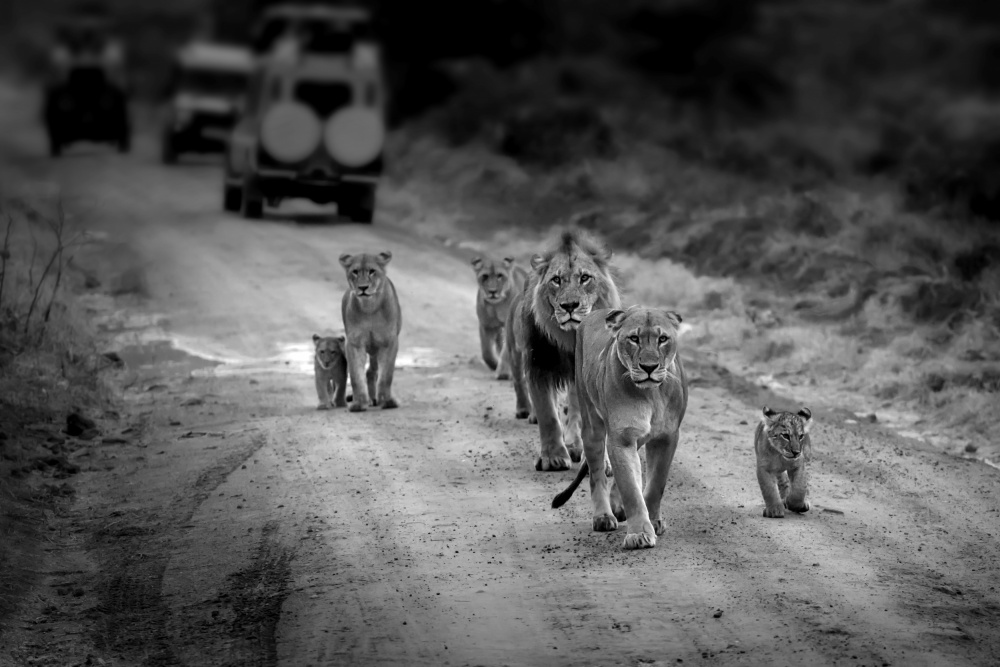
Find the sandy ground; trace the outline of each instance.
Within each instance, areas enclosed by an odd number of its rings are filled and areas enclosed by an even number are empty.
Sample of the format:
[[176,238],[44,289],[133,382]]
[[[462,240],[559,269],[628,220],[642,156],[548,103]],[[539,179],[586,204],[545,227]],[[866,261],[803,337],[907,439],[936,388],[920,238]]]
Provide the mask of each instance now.
[[[131,155],[80,145],[55,162],[47,158],[32,108],[3,92],[5,193],[60,191],[75,223],[104,239],[77,262],[102,285],[81,297],[108,343],[131,364],[121,377],[128,414],[102,424],[106,438],[77,451],[76,501],[65,516],[52,517],[50,546],[39,558],[40,582],[0,640],[2,665],[736,665],[990,665],[1000,663],[1000,476],[995,469],[933,451],[829,405],[816,405],[811,513],[766,520],[753,466],[752,433],[762,402],[793,406],[795,397],[775,397],[711,366],[700,349],[683,350],[691,373],[691,401],[663,506],[669,528],[653,551],[624,552],[621,532],[592,533],[587,485],[560,511],[548,505],[575,474],[534,472],[537,429],[513,418],[514,394],[478,361],[473,274],[463,254],[423,239],[383,208],[373,226],[329,222],[313,209],[282,209],[255,223],[221,213],[221,172],[211,158],[163,168],[151,135],[140,137]],[[389,272],[400,294],[404,320],[396,393],[402,408],[384,412],[317,411],[311,372],[311,333],[339,326],[339,301],[345,287],[340,252],[392,250]]]

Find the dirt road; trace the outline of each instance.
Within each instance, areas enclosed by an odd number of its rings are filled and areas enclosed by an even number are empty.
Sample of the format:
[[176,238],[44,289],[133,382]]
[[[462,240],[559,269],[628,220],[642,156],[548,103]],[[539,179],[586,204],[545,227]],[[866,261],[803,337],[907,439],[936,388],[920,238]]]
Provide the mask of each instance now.
[[[0,648],[0,664],[215,665],[739,665],[988,665],[1000,663],[1000,474],[987,466],[945,456],[867,424],[848,423],[834,405],[811,405],[816,417],[811,513],[765,520],[753,468],[752,433],[762,401],[793,406],[795,398],[767,395],[705,362],[705,350],[684,349],[692,377],[691,401],[664,504],[669,529],[653,551],[622,552],[622,533],[592,533],[586,489],[558,511],[548,504],[575,474],[534,472],[537,429],[513,418],[514,394],[478,361],[472,270],[463,254],[421,238],[384,207],[373,225],[319,224],[317,214],[281,211],[255,223],[221,213],[220,169],[212,159],[169,168],[158,165],[152,136],[141,137],[130,156],[82,146],[51,162],[29,106],[0,104],[5,111],[4,174],[32,194],[57,186],[76,224],[100,233],[102,243],[77,262],[102,285],[81,297],[109,342],[131,365],[123,377],[129,414],[103,422],[106,440],[80,450],[74,511],[55,521],[54,546],[39,564],[45,578]],[[311,333],[339,326],[339,301],[346,284],[336,258],[341,252],[392,250],[389,272],[400,294],[404,316],[396,411],[318,412],[311,377]]]

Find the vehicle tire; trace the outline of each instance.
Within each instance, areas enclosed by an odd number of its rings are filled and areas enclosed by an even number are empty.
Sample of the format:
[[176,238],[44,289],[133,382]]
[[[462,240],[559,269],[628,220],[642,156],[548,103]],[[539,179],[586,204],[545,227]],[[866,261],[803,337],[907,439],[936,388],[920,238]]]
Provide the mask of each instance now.
[[223,207],[225,211],[232,212],[240,212],[242,207],[243,195],[241,186],[235,186],[225,183],[224,186],[224,198]]
[[49,153],[51,157],[59,157],[62,153],[63,144],[54,132],[50,131],[48,139],[49,145]]
[[118,153],[125,154],[130,152],[131,144],[131,138],[129,129],[125,129],[116,142]]
[[251,219],[261,219],[263,216],[264,198],[255,181],[252,177],[246,176],[243,183],[241,196],[242,200],[242,204],[241,211],[244,218]]
[[367,185],[361,185],[352,187],[338,198],[338,207],[341,214],[357,223],[372,224],[375,210],[375,186]]
[[164,133],[161,142],[161,160],[163,164],[172,165],[177,163],[179,151],[178,150],[177,143],[171,133]]

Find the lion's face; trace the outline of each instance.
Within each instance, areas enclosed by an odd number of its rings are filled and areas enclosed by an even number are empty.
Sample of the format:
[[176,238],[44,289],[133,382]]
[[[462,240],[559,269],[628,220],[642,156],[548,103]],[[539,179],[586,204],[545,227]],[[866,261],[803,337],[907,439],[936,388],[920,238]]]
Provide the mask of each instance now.
[[511,274],[515,259],[506,256],[501,262],[475,257],[471,263],[476,273],[479,290],[487,303],[502,303],[509,297],[511,286]]
[[802,455],[803,447],[808,441],[808,432],[812,424],[811,411],[804,407],[796,414],[789,412],[777,412],[764,406],[761,419],[768,445],[785,459],[795,459]]
[[555,320],[560,329],[567,331],[574,330],[592,309],[602,293],[602,286],[606,279],[605,274],[591,255],[578,247],[572,247],[569,252],[557,252],[547,262],[539,256],[534,257],[532,265],[538,275],[538,297],[551,308]]
[[351,289],[358,298],[363,300],[376,297],[381,293],[386,278],[385,267],[392,258],[391,252],[385,251],[375,255],[366,253],[356,255],[344,254],[340,256],[339,261],[346,271],[347,278]]
[[658,388],[668,377],[676,378],[674,364],[677,352],[678,332],[682,319],[677,313],[656,309],[634,307],[626,311],[613,310],[607,315],[606,324],[615,334],[615,348],[618,359],[627,370],[628,376],[637,387],[644,389]]
[[345,335],[329,336],[320,336],[314,333],[312,337],[315,347],[315,357],[323,368],[327,368],[335,361],[344,355]]

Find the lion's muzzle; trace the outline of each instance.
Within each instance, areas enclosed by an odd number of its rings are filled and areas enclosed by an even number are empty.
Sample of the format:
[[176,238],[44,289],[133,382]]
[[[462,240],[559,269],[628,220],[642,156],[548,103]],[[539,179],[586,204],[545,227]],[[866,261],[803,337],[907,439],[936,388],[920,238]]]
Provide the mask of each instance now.
[[554,310],[554,316],[560,328],[565,331],[575,330],[582,320],[589,312],[591,308],[582,306],[579,301],[561,303]]

